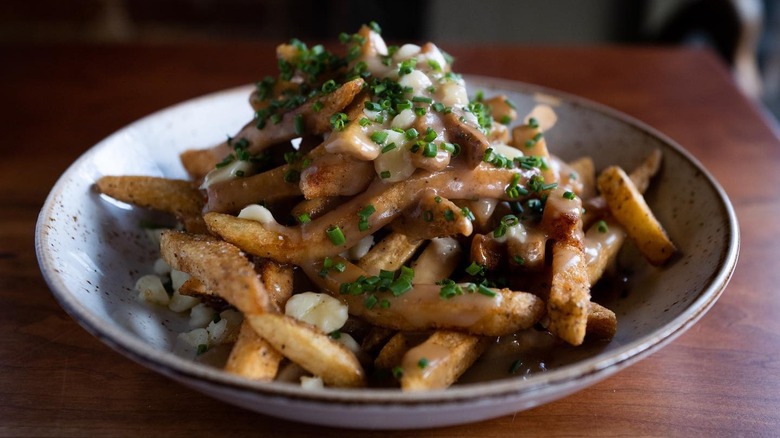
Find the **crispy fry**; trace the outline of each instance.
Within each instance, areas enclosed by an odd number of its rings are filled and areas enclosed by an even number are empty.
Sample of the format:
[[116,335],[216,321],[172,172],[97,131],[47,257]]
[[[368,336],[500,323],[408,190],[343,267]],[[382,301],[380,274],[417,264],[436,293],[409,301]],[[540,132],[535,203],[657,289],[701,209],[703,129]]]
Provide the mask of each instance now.
[[398,332],[387,341],[379,352],[374,362],[374,367],[382,369],[390,369],[400,364],[404,355],[411,347],[411,341],[408,335],[403,332]]
[[206,235],[194,235],[172,231],[164,231],[161,240],[161,257],[173,268],[188,273],[202,282],[206,290],[218,291],[220,295],[246,315],[255,313],[272,312],[274,308],[267,292],[260,281],[252,263],[245,257],[238,248],[228,243]]
[[[389,185],[379,182],[372,184],[367,191],[350,199],[339,208],[301,227],[283,227],[268,229],[258,222],[241,219],[218,213],[207,213],[204,218],[210,231],[252,254],[273,259],[279,262],[301,264],[313,259],[320,259],[338,254],[354,245],[367,235],[386,225],[401,214],[403,210],[416,203],[426,187],[434,186],[441,187],[439,194],[444,198],[496,197],[500,199],[509,198],[504,189],[512,180],[514,175],[520,175],[520,184],[524,184],[531,175],[537,174],[536,169],[521,172],[493,167],[485,162],[472,171],[460,170],[448,170],[418,177],[413,177],[405,181]],[[358,213],[369,204],[376,210],[368,219],[368,229],[359,230]],[[327,233],[337,227],[345,237],[343,244],[335,245]],[[461,184],[449,184],[454,179]]]
[[201,214],[204,202],[202,196],[196,186],[190,181],[144,176],[103,176],[96,183],[96,187],[99,192],[111,197],[140,207],[147,208],[175,215],[177,219],[183,223],[187,231],[194,233],[205,233],[206,229]]
[[370,275],[377,275],[381,270],[394,271],[399,269],[402,265],[408,261],[423,242],[422,240],[411,241],[406,235],[400,232],[393,232],[388,235],[377,244],[363,257],[357,263],[358,267],[364,270]]
[[586,156],[567,163],[576,174],[576,178],[582,184],[582,190],[578,195],[583,199],[590,199],[597,195],[595,167],[592,157]]
[[[322,134],[330,130],[330,117],[350,104],[363,87],[364,83],[362,79],[358,78],[344,84],[331,93],[310,99],[302,105],[288,112],[283,114],[279,123],[265,123],[264,127],[258,129],[258,123],[253,120],[246,124],[233,138],[238,139],[245,139],[249,144],[247,149],[249,153],[255,154],[270,146],[284,141],[288,141],[305,134]],[[226,142],[210,148],[198,150],[188,150],[181,154],[180,159],[188,174],[196,180],[201,178],[214,168],[220,161],[232,151],[232,147]],[[318,111],[314,111],[313,106],[317,101],[323,106]],[[302,130],[296,126],[299,122]]]
[[206,289],[204,285],[197,278],[191,277],[183,283],[178,290],[180,294],[197,298],[211,307],[215,309],[221,309],[226,307],[229,305],[226,300],[215,292]]
[[407,351],[402,360],[403,373],[401,379],[401,386],[403,391],[419,391],[446,388],[456,381],[459,376],[470,367],[485,350],[490,342],[490,338],[477,336],[451,331],[437,331],[421,344]]
[[421,284],[434,284],[449,277],[455,270],[459,262],[462,252],[461,248],[457,240],[453,238],[433,238],[428,244],[416,260],[412,265],[415,272],[414,282]]
[[458,143],[461,147],[461,153],[466,157],[466,165],[471,169],[475,168],[480,164],[489,145],[488,141],[484,134],[477,129],[461,121],[462,114],[453,111],[443,117],[444,125],[447,130],[447,140],[453,143]]
[[591,301],[587,320],[586,335],[589,339],[606,340],[611,340],[617,332],[617,319],[615,313],[609,309]]
[[340,387],[357,387],[364,386],[365,380],[363,369],[354,354],[341,344],[311,326],[284,315],[270,313],[245,315],[245,317],[257,333],[283,355],[301,366],[313,374],[322,378],[325,385]]
[[[523,155],[541,157],[546,163],[550,163],[551,157],[547,147],[547,144],[540,126],[533,126],[526,124],[513,127],[511,145],[523,151]],[[541,172],[545,183],[551,183],[557,180],[553,167],[549,166]]]
[[598,186],[608,205],[610,211],[615,218],[625,229],[628,236],[636,245],[648,261],[654,265],[663,265],[676,252],[676,248],[631,180],[620,167],[613,166],[604,170],[598,178]]
[[273,305],[281,309],[293,293],[293,267],[290,265],[281,264],[269,259],[259,259],[255,261],[255,269],[259,276],[262,283],[270,298]]
[[256,380],[270,381],[276,377],[283,356],[264,339],[257,334],[248,321],[244,321],[241,326],[237,340],[232,349],[225,366],[227,372]]
[[590,303],[590,286],[582,248],[566,241],[556,241],[553,246],[553,259],[552,264],[553,278],[547,305],[547,311],[550,319],[549,330],[565,341],[573,345],[579,345],[583,342],[585,335]]
[[324,154],[313,159],[313,162],[300,173],[300,190],[306,199],[339,196],[351,196],[364,191],[376,176],[373,164],[369,161],[361,161],[342,154]]
[[639,193],[645,193],[653,176],[659,171],[662,159],[662,154],[660,149],[654,149],[643,161],[640,165],[632,170],[629,175],[630,178]]
[[606,221],[602,224],[596,224],[590,227],[586,232],[583,240],[589,283],[594,284],[600,279],[609,264],[613,262],[625,239],[625,231],[621,226],[613,221]]
[[434,190],[426,190],[420,197],[417,207],[406,211],[406,213],[393,224],[393,229],[403,230],[410,240],[419,240],[458,235],[469,236],[474,229],[470,219],[458,206],[448,199],[438,196]]
[[262,202],[272,204],[279,201],[300,196],[301,192],[297,181],[286,181],[286,176],[291,169],[291,165],[284,165],[274,169],[247,177],[223,181],[212,184],[207,187],[208,201],[204,210],[225,213],[236,213],[248,205]]
[[374,294],[379,301],[385,300],[388,304],[369,307],[365,305],[366,294],[357,295],[340,293],[341,284],[353,283],[360,277],[369,277],[365,272],[345,259],[336,256],[333,261],[344,264],[344,272],[330,270],[323,278],[321,262],[310,262],[302,266],[303,270],[313,282],[334,296],[347,302],[350,314],[361,318],[375,325],[405,331],[422,331],[434,329],[445,329],[460,330],[475,334],[497,336],[508,334],[518,330],[530,327],[540,319],[544,312],[544,303],[536,296],[528,293],[511,291],[507,289],[490,289],[491,296],[480,293],[466,293],[446,299],[440,297],[441,286],[435,285],[413,284],[411,289],[398,296],[385,291]]

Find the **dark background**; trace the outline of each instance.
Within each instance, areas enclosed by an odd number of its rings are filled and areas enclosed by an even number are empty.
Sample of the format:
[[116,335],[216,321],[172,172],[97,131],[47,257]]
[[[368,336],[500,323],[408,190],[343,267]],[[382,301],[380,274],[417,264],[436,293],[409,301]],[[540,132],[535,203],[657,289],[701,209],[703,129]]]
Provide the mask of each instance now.
[[3,0],[0,4],[0,45],[78,43],[119,44],[130,42],[166,43],[196,40],[272,40],[282,42],[294,37],[306,40],[332,40],[342,31],[353,32],[363,23],[374,19],[382,25],[384,38],[392,42],[410,42],[524,44],[564,45],[645,44],[688,44],[710,46],[730,66],[741,89],[776,114],[780,113],[780,1],[776,0],[485,0],[398,0],[390,1],[348,0]]

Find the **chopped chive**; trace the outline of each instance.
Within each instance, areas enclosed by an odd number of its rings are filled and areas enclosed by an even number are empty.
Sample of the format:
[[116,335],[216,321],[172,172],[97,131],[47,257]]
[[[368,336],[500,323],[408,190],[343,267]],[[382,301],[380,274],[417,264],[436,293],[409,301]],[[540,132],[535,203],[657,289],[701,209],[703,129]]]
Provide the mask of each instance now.
[[296,183],[300,181],[300,172],[296,170],[292,169],[288,169],[284,174],[283,178],[285,182],[290,183]]
[[509,369],[509,374],[514,374],[518,371],[519,371],[523,364],[522,360],[520,359],[516,359],[511,365]]
[[538,128],[539,126],[539,124],[536,118],[532,117],[530,119],[529,117],[528,123],[527,125],[532,128]]
[[455,216],[453,211],[449,209],[447,209],[446,211],[445,209],[444,215],[445,219],[450,222],[455,220]]
[[334,246],[340,246],[346,243],[346,238],[339,226],[335,226],[326,230],[326,234]]
[[475,262],[473,262],[466,268],[466,272],[470,275],[474,276],[484,272],[484,267],[479,264]]
[[393,142],[394,143],[390,143],[382,148],[381,151],[381,153],[386,153],[391,151],[396,148],[396,144]]
[[525,264],[525,260],[523,257],[516,255],[513,257],[513,261],[517,264],[519,265],[523,265]]
[[311,222],[312,219],[308,213],[302,213],[304,214],[300,214],[297,218],[299,222],[299,223],[303,224]]
[[576,196],[573,192],[569,191],[567,191],[562,195],[564,199],[573,200],[577,197]]
[[405,136],[407,140],[411,140],[415,139],[419,136],[419,132],[414,128],[409,128],[409,129],[405,131]]
[[312,104],[312,111],[316,113],[322,110],[322,109],[324,105],[321,101],[317,101]]
[[604,233],[608,232],[608,227],[607,223],[603,220],[599,220],[597,223],[597,229],[600,233]]
[[370,124],[371,124],[371,120],[366,117],[364,117],[359,120],[359,122],[360,126],[364,127]]
[[421,358],[420,358],[417,364],[417,365],[420,369],[424,369],[428,366],[429,362],[427,358],[423,357]]
[[393,377],[400,380],[403,376],[404,372],[402,367],[400,366],[396,366],[392,368],[392,373]]
[[371,309],[377,304],[379,300],[378,299],[375,295],[371,294],[369,296],[368,294],[364,300],[364,305],[367,309]]
[[441,196],[436,196],[435,195],[434,200],[437,203],[441,203],[442,201],[442,200]]
[[431,142],[436,139],[437,135],[438,135],[435,130],[434,130],[430,127],[428,127],[426,131],[425,135],[422,139],[427,142]]
[[412,102],[419,103],[432,103],[433,101],[433,99],[429,97],[423,96],[415,96],[412,98]]
[[483,295],[490,297],[494,297],[497,295],[496,292],[484,285],[480,284],[477,288],[477,292],[478,292]]
[[382,171],[380,174],[380,178],[385,179],[390,178],[391,176],[391,172],[389,171]]
[[388,132],[386,131],[375,131],[375,132],[371,134],[370,139],[375,143],[380,145],[384,143],[386,140],[388,136]]
[[297,114],[294,119],[294,128],[295,134],[299,136],[303,135],[304,131],[304,125],[303,114]]
[[426,143],[423,149],[423,156],[430,158],[436,157],[437,153],[437,149],[435,144],[431,142],[427,142],[429,143]]
[[200,344],[197,346],[196,355],[201,355],[208,351],[208,345],[206,344]]

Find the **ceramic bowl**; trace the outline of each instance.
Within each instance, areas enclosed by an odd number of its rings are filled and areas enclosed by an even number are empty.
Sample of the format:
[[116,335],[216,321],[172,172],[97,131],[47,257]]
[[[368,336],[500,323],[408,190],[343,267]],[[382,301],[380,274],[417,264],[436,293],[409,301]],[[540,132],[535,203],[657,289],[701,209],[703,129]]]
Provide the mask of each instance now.
[[614,163],[630,170],[654,147],[663,151],[662,170],[645,196],[681,253],[663,269],[650,267],[629,244],[620,255],[620,262],[631,274],[626,292],[608,303],[618,316],[619,329],[610,344],[563,351],[547,363],[547,371],[483,382],[458,384],[446,390],[410,394],[390,389],[339,389],[305,390],[293,384],[253,382],[224,373],[220,369],[178,357],[171,352],[177,334],[188,329],[185,317],[139,302],[133,288],[138,276],[151,272],[156,251],[137,224],[149,217],[150,213],[97,195],[91,186],[100,176],[137,174],[181,178],[186,177],[177,155],[186,148],[211,146],[238,130],[253,114],[246,101],[252,87],[242,87],[194,99],[150,115],[116,132],[86,152],[65,172],[53,188],[39,216],[36,233],[36,248],[41,269],[56,299],[76,321],[110,347],[142,365],[218,399],[262,413],[303,422],[355,428],[419,428],[473,422],[507,414],[549,402],[591,385],[651,354],[691,327],[716,301],[725,288],[737,261],[739,242],[737,220],[725,193],[713,178],[685,149],[645,124],[603,106],[582,99],[527,84],[477,77],[467,77],[471,90],[483,89],[486,96],[502,92],[511,98],[522,115],[541,100],[554,106],[559,122],[545,135],[551,150],[566,160],[589,154],[599,169]]

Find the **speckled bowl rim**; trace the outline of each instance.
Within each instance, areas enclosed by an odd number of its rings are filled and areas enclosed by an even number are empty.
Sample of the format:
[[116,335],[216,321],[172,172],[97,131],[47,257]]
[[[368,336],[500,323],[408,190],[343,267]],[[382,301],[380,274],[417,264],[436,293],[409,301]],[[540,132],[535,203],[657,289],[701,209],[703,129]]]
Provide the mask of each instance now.
[[698,160],[677,143],[655,129],[632,117],[601,104],[573,95],[544,87],[515,81],[470,75],[463,75],[469,83],[489,84],[494,87],[514,92],[530,94],[537,93],[555,97],[567,102],[618,120],[660,140],[668,150],[682,157],[704,176],[719,199],[727,216],[727,244],[720,267],[711,277],[707,285],[682,313],[665,325],[647,335],[620,347],[606,355],[597,355],[560,368],[532,375],[526,379],[506,379],[488,382],[455,386],[445,390],[414,393],[405,393],[390,389],[349,389],[327,388],[321,391],[306,391],[295,385],[273,382],[255,382],[231,375],[216,369],[180,358],[170,352],[158,350],[117,326],[107,324],[88,311],[68,289],[59,274],[54,273],[51,256],[48,252],[49,231],[44,226],[54,207],[53,202],[57,195],[68,188],[68,175],[96,154],[98,150],[108,145],[113,137],[151,118],[160,117],[183,106],[204,103],[230,93],[248,92],[251,86],[242,86],[213,93],[192,99],[155,112],[119,130],[84,153],[61,176],[47,198],[39,215],[35,232],[35,245],[38,261],[44,277],[54,296],[64,310],[85,329],[104,343],[129,358],[169,377],[183,382],[196,381],[203,385],[252,392],[260,396],[306,402],[348,405],[406,406],[479,403],[481,399],[515,398],[540,392],[540,403],[530,402],[529,407],[558,397],[543,397],[544,388],[564,387],[582,379],[595,383],[651,354],[666,345],[693,325],[712,307],[724,290],[736,266],[740,245],[739,228],[735,212],[724,190]]

